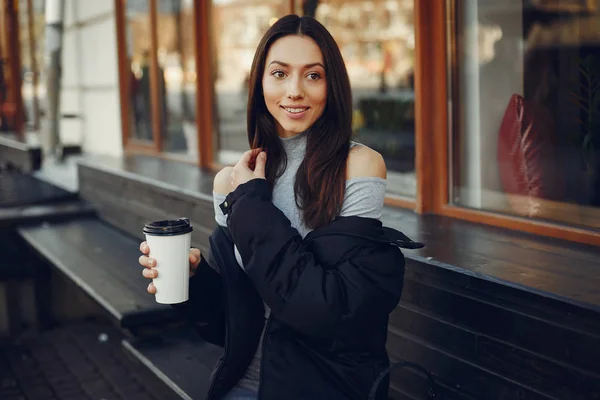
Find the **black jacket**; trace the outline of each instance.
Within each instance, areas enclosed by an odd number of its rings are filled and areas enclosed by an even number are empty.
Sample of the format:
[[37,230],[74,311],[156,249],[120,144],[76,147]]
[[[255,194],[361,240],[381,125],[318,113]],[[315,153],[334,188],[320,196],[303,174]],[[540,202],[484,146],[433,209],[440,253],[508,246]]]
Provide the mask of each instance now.
[[[264,326],[264,302],[272,309],[264,337],[259,396],[260,400],[366,399],[375,379],[389,364],[386,348],[388,316],[399,302],[403,286],[404,256],[398,247],[415,248],[422,247],[397,231],[383,227],[379,220],[357,217],[340,217],[325,227],[311,232],[303,240],[284,215],[271,203],[271,192],[265,180],[255,179],[239,187],[227,197],[221,207],[228,216],[229,229],[218,226],[210,237],[211,253],[208,263],[204,257],[190,284],[190,300],[179,307],[192,319],[198,331],[206,340],[224,347],[224,353],[214,372],[208,399],[221,399],[243,375],[254,355]],[[385,379],[377,394],[376,399],[387,399],[389,381]],[[233,252],[234,242],[242,257],[245,271],[239,267]]]

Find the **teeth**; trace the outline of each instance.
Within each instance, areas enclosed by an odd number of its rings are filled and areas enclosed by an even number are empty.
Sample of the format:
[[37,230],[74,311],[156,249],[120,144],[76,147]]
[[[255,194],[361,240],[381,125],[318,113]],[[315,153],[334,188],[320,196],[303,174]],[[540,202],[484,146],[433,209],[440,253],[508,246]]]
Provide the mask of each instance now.
[[287,111],[293,113],[300,113],[306,110],[308,108],[283,108]]

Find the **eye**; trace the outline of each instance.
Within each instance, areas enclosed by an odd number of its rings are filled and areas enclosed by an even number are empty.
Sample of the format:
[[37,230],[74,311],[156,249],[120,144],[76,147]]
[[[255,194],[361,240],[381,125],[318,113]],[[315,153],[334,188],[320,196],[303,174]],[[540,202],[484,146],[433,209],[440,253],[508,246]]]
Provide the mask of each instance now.
[[275,70],[270,74],[276,78],[281,78],[285,77],[285,72],[281,70]]
[[317,80],[321,79],[321,75],[317,73],[311,73],[306,76],[311,80]]

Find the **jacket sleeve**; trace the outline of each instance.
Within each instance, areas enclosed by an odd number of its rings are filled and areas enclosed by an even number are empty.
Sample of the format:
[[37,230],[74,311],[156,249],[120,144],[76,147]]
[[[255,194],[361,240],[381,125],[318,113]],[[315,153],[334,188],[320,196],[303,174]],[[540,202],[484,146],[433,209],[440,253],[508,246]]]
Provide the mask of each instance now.
[[271,192],[267,182],[262,179],[254,179],[238,187],[221,206],[229,215],[228,223],[234,241],[241,255],[247,273],[264,301],[279,320],[307,335],[329,337],[344,329],[359,327],[387,320],[388,315],[398,303],[401,295],[404,269],[404,258],[400,250],[393,245],[376,243],[360,249],[360,254],[345,260],[334,266],[320,264],[313,254],[305,248],[301,237],[282,212],[271,203]]
[[222,347],[224,346],[225,336],[225,312],[223,299],[224,295],[222,282],[219,273],[210,266],[202,255],[201,260],[195,274],[190,278],[189,285],[189,298],[186,302],[173,305],[173,307],[181,312],[192,324],[201,337],[207,341]]

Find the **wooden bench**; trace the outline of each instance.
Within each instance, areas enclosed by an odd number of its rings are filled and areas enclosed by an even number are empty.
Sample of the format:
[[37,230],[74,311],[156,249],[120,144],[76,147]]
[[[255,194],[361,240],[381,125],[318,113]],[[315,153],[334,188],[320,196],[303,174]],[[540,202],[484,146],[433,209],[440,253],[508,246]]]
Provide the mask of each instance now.
[[210,375],[222,352],[222,348],[203,341],[191,328],[186,328],[163,335],[151,338],[135,338],[122,341],[124,348],[145,365],[160,379],[169,387],[182,398],[188,400],[204,399],[209,389],[210,383]]
[[20,227],[18,231],[22,238],[46,260],[76,284],[105,309],[118,321],[121,327],[136,333],[138,329],[153,327],[163,327],[166,323],[180,320],[178,312],[169,306],[156,303],[154,297],[145,292],[149,281],[141,275],[142,267],[138,265],[139,251],[139,241],[106,224],[97,218],[83,218],[83,219],[32,226]]
[[158,304],[146,291],[148,280],[142,277],[138,262],[140,241],[96,218],[86,218],[71,221],[19,228],[18,231],[22,238],[44,258],[80,287],[118,321],[121,327],[129,331],[132,337],[123,341],[123,346],[131,355],[145,365],[182,399],[203,399],[208,390],[209,380],[212,369],[222,352],[221,348],[203,341],[188,324],[180,324],[180,314],[171,306]]
[[45,313],[40,305],[44,304],[45,269],[35,267],[35,260],[26,250],[26,245],[19,239],[14,229],[18,226],[25,226],[29,224],[42,224],[52,221],[63,221],[75,218],[93,216],[95,211],[89,203],[79,200],[76,193],[55,186],[26,173],[22,173],[17,170],[2,170],[0,174],[0,242],[5,253],[0,263],[0,280],[4,287],[4,300],[7,306],[6,310],[8,317],[8,332],[12,335],[19,335],[23,324],[21,308],[21,288],[23,282],[33,280],[38,323],[44,326]]
[[16,135],[4,134],[0,134],[0,169],[12,168],[26,172],[31,172],[37,170],[41,167],[42,159],[42,151],[41,146],[29,144],[19,139]]

